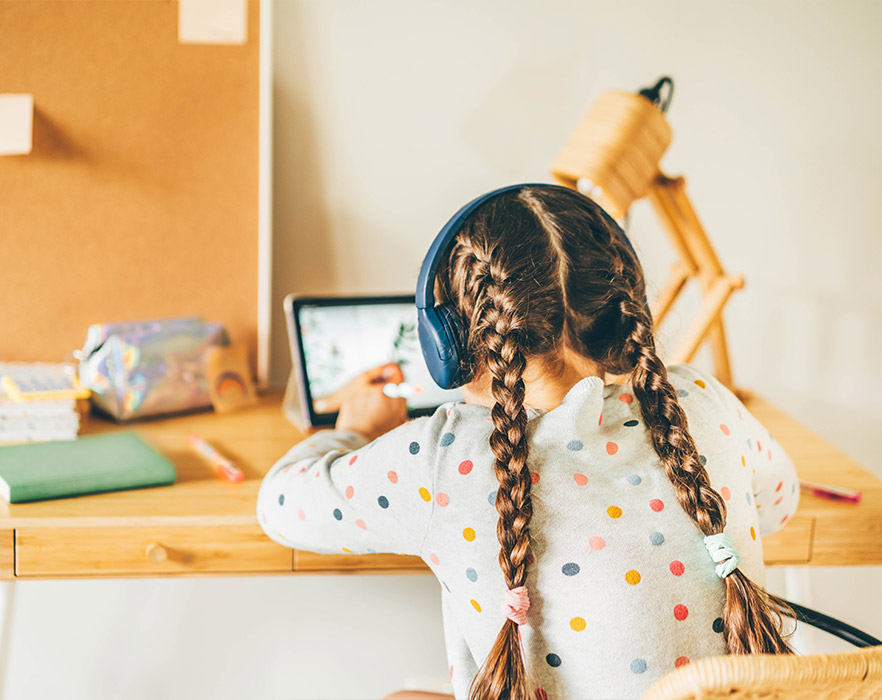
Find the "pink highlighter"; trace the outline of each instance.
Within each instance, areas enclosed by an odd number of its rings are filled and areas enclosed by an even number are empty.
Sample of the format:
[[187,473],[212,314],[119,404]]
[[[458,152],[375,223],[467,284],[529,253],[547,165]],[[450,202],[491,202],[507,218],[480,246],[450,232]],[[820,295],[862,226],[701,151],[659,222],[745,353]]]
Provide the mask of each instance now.
[[194,450],[214,465],[217,469],[219,475],[232,482],[239,482],[243,481],[245,477],[243,472],[236,467],[227,459],[218,453],[215,449],[199,436],[195,434],[189,434],[189,441]]
[[804,481],[800,481],[800,487],[802,491],[807,491],[818,497],[849,502],[856,504],[861,500],[862,493],[858,491]]

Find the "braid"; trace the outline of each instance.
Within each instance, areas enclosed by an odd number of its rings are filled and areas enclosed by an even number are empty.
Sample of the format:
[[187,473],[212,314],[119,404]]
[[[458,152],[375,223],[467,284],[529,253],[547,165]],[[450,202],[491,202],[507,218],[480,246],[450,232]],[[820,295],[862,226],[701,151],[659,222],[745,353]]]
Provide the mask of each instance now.
[[[495,471],[499,484],[496,501],[498,515],[497,536],[500,544],[499,561],[508,589],[526,585],[530,521],[532,517],[531,476],[527,463],[528,447],[526,436],[527,418],[524,402],[525,387],[523,379],[526,361],[523,345],[523,323],[518,317],[515,305],[495,284],[486,293],[492,303],[480,323],[487,367],[492,379],[492,392],[495,402],[492,411],[493,428],[489,443],[495,458]],[[507,619],[470,690],[470,700],[489,700],[494,699],[529,700],[529,689],[517,624]]]
[[[723,499],[711,486],[708,474],[700,460],[694,441],[689,433],[687,419],[677,399],[676,392],[668,380],[666,368],[656,353],[652,322],[639,302],[630,299],[619,304],[624,324],[632,329],[622,348],[622,363],[633,368],[631,383],[653,446],[675,490],[677,499],[684,510],[706,536],[724,532],[727,512]],[[792,649],[781,634],[781,613],[787,605],[755,584],[737,567],[733,572],[724,578],[726,589],[726,604],[723,618],[726,641],[730,653],[792,653]]]

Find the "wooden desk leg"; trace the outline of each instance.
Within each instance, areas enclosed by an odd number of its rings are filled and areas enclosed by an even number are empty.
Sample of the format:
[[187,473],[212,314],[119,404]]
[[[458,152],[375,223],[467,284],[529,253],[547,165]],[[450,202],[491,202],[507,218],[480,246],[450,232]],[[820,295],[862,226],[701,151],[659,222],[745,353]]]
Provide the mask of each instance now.
[[7,663],[11,638],[12,622],[14,611],[14,602],[16,581],[12,580],[0,581],[0,609],[2,609],[2,620],[0,620],[0,700],[4,697],[4,691],[7,672]]

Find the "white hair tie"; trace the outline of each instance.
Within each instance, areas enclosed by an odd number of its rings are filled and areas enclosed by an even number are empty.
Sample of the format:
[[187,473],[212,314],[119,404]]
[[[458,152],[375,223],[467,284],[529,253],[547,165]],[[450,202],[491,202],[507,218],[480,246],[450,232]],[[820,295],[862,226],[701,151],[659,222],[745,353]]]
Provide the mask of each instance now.
[[704,542],[710,556],[717,565],[715,568],[716,573],[720,578],[724,578],[731,574],[738,566],[740,559],[739,555],[727,533],[720,533],[704,537]]

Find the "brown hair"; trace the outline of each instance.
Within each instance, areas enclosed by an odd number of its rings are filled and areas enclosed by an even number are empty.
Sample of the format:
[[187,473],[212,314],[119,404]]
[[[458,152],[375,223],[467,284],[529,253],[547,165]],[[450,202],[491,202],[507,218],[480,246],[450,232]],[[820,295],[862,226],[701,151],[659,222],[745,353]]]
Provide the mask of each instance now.
[[[495,457],[495,472],[500,486],[497,493],[499,561],[508,589],[526,585],[532,507],[523,376],[528,358],[538,358],[553,368],[567,347],[600,364],[607,373],[629,376],[652,444],[685,512],[706,536],[723,532],[726,521],[726,504],[711,486],[665,367],[656,352],[652,320],[645,308],[645,281],[639,261],[616,226],[593,201],[575,191],[557,187],[534,186],[496,196],[476,210],[457,237],[437,276],[438,298],[454,305],[462,321],[473,376],[489,375],[494,400],[490,446]],[[790,653],[781,631],[782,602],[751,582],[739,568],[726,577],[725,636],[730,653]],[[498,699],[529,700],[529,686],[516,623],[507,619],[469,692],[472,700]]]

